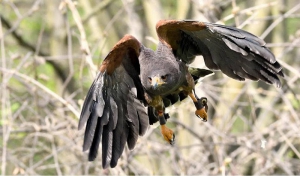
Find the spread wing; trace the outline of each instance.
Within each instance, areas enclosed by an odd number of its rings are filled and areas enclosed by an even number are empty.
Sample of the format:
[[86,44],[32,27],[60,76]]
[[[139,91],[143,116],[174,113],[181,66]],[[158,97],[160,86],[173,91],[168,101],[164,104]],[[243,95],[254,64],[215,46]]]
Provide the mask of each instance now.
[[222,25],[193,21],[160,20],[157,24],[156,28],[160,41],[173,49],[173,52],[176,57],[188,64],[194,61],[196,55],[202,55],[206,65],[209,69],[220,70],[228,76],[238,80],[245,80],[245,78],[253,80],[261,80],[271,84],[274,84],[280,88],[281,84],[278,75],[283,77],[282,68],[268,48],[265,46],[265,42],[257,37],[243,30],[232,27]]
[[149,121],[145,105],[144,107],[145,100],[143,97],[144,93],[139,76],[140,69],[138,59],[141,45],[135,38],[129,35],[126,35],[118,42],[104,60],[101,66],[96,78],[90,88],[84,103],[80,117],[78,129],[81,129],[86,123],[83,148],[84,151],[89,150],[89,160],[91,161],[96,158],[100,142],[102,137],[102,164],[103,168],[107,168],[108,166],[115,167],[124,149],[126,141],[129,149],[133,149],[135,145],[139,135],[143,135],[146,131],[149,125]]

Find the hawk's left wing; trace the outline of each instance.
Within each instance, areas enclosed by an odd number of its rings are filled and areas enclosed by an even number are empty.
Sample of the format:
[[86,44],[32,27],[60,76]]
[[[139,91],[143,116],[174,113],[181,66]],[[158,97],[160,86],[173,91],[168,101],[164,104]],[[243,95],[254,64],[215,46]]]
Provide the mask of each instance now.
[[278,76],[283,76],[282,68],[268,48],[265,46],[265,42],[257,37],[243,30],[232,27],[216,24],[194,21],[161,20],[157,24],[156,28],[160,41],[168,46],[172,49],[175,56],[183,61],[183,62],[190,63],[194,60],[196,55],[202,55],[204,59],[206,66],[211,69],[220,70],[228,76],[238,80],[245,80],[245,78],[253,80],[261,80],[278,86],[281,86]]

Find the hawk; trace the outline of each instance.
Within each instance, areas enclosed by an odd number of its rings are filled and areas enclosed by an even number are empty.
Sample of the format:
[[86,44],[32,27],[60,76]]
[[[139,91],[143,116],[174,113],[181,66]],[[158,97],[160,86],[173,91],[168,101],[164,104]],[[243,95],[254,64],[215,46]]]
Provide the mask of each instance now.
[[[269,49],[265,46],[265,42],[252,34],[237,28],[216,24],[194,21],[160,20],[156,26],[159,43],[156,51],[147,48],[131,35],[126,35],[116,44],[103,61],[95,78],[88,92],[82,108],[78,129],[86,125],[83,146],[83,151],[89,150],[88,158],[91,162],[96,158],[100,142],[102,138],[102,168],[115,167],[124,149],[126,142],[129,149],[133,149],[139,136],[144,135],[149,125],[159,121],[162,135],[167,142],[173,144],[175,136],[172,130],[166,126],[166,119],[170,117],[165,111],[166,107],[184,99],[189,96],[194,103],[196,109],[195,113],[202,121],[207,121],[207,97],[198,98],[194,90],[194,86],[199,78],[212,73],[212,70],[220,70],[229,77],[242,81],[246,79],[263,81],[281,87],[280,76],[284,77],[281,67]],[[196,55],[202,55],[205,63],[209,70],[193,68],[188,65],[194,61]]]

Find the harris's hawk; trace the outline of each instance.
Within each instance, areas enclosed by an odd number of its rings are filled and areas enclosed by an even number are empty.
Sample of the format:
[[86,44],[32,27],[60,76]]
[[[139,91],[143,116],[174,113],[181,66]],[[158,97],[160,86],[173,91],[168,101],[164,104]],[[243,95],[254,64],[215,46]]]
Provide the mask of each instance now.
[[102,168],[115,167],[124,149],[126,142],[129,149],[133,149],[139,136],[144,135],[149,125],[159,120],[162,134],[165,140],[172,144],[175,136],[172,130],[166,127],[166,119],[170,116],[163,110],[168,106],[189,96],[194,102],[196,109],[195,114],[203,120],[207,121],[207,99],[203,97],[199,99],[194,92],[194,85],[198,78],[213,73],[209,70],[199,69],[189,67],[197,55],[202,55],[206,66],[212,70],[220,70],[229,77],[242,81],[246,79],[259,80],[281,87],[279,76],[283,76],[282,68],[268,48],[265,46],[265,42],[257,37],[245,31],[232,27],[216,24],[194,21],[161,20],[157,23],[156,28],[159,39],[159,43],[156,51],[147,48],[131,35],[126,35],[114,46],[101,65],[98,73],[87,94],[80,117],[79,130],[86,124],[83,147],[84,151],[89,150],[88,160],[92,161],[96,158],[100,142],[102,138]]

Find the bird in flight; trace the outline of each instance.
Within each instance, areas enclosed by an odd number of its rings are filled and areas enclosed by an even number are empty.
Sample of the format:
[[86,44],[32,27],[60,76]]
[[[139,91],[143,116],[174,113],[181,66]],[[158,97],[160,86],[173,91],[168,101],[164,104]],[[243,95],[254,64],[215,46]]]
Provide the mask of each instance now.
[[[102,168],[115,167],[124,149],[126,142],[129,149],[134,148],[139,136],[144,135],[149,125],[159,121],[162,135],[165,140],[171,144],[174,143],[175,136],[172,130],[166,126],[166,120],[170,116],[165,112],[165,108],[190,96],[195,106],[195,115],[207,122],[207,97],[198,98],[194,90],[195,85],[200,77],[211,74],[213,70],[220,70],[229,77],[242,81],[246,79],[263,81],[281,87],[279,76],[283,77],[282,68],[269,49],[265,46],[265,42],[252,34],[237,28],[216,24],[194,21],[160,20],[156,26],[159,43],[156,51],[147,48],[131,35],[126,35],[116,44],[103,61],[95,78],[88,92],[82,108],[78,128],[82,129],[86,125],[83,146],[83,151],[89,150],[88,158],[91,162],[96,158],[100,142],[102,138]],[[210,70],[194,68],[189,66],[198,54],[203,56],[205,64]]]

